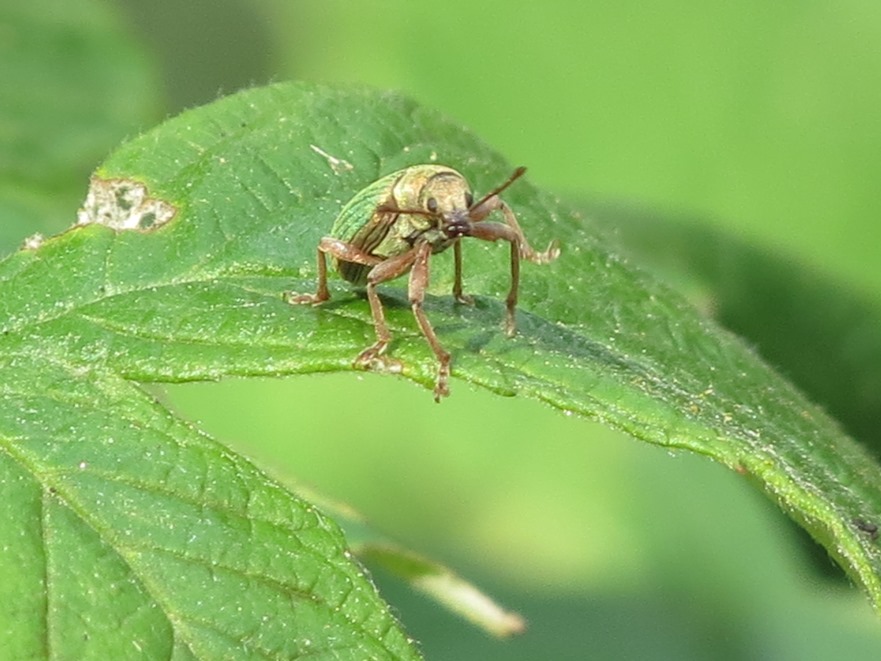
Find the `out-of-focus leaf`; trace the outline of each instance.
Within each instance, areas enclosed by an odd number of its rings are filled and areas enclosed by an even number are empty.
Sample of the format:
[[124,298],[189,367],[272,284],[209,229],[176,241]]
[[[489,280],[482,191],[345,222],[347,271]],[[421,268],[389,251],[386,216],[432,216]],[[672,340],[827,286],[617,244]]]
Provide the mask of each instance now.
[[72,220],[89,173],[114,145],[157,113],[157,87],[149,61],[107,3],[94,0],[30,0],[26,2],[4,2],[0,8],[0,86],[0,219],[0,248],[19,244],[27,233],[57,229]]

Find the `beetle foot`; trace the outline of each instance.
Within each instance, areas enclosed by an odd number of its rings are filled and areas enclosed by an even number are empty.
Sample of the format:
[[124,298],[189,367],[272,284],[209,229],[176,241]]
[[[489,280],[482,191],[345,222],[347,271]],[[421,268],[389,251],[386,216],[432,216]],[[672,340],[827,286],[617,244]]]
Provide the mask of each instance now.
[[536,264],[547,264],[558,258],[561,252],[558,241],[554,240],[549,243],[549,244],[546,250],[542,252],[536,252],[530,248],[521,252],[521,257]]
[[449,396],[450,394],[449,388],[447,383],[450,371],[448,365],[441,364],[438,371],[438,374],[434,390],[434,396],[435,402],[440,403],[441,398]]
[[509,311],[506,316],[505,323],[505,333],[508,338],[516,336],[516,322],[515,318],[514,313]]
[[353,363],[356,367],[367,370],[394,373],[401,373],[403,370],[403,363],[399,360],[384,355],[384,352],[387,347],[387,343],[378,342],[360,353]]
[[456,301],[461,304],[469,306],[474,306],[475,302],[473,297],[470,295],[459,292],[459,293],[454,294]]

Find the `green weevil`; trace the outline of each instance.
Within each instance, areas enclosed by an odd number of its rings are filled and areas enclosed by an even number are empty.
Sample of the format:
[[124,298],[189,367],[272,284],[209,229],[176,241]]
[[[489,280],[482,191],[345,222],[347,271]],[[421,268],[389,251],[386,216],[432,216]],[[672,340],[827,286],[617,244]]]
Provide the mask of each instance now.
[[[429,278],[429,260],[431,255],[454,247],[454,272],[453,295],[457,301],[467,304],[474,302],[462,290],[462,261],[460,241],[461,237],[472,237],[488,241],[504,240],[511,244],[511,285],[506,300],[506,331],[509,336],[515,333],[515,309],[518,297],[520,260],[524,259],[539,264],[546,264],[557,258],[560,252],[555,240],[542,252],[537,252],[529,244],[512,210],[498,195],[526,172],[524,167],[519,168],[504,182],[476,202],[465,176],[443,165],[424,164],[409,167],[383,177],[357,193],[342,209],[328,235],[319,241],[317,256],[317,290],[315,294],[286,293],[286,299],[293,304],[319,304],[328,300],[326,255],[330,255],[334,267],[345,280],[357,286],[365,286],[372,314],[377,340],[357,356],[354,366],[366,368],[377,367],[391,371],[401,371],[401,362],[384,355],[391,338],[376,286],[410,272],[408,294],[413,313],[438,362],[434,394],[436,402],[449,394],[448,382],[451,356],[442,346],[423,309],[423,301]],[[495,211],[501,211],[504,222],[485,220]]]

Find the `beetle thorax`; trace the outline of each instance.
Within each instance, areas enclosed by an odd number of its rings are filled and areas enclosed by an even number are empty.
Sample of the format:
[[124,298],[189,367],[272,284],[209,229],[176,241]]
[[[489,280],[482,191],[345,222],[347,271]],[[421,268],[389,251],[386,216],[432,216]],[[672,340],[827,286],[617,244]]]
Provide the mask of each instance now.
[[421,209],[431,212],[447,213],[455,211],[467,211],[471,197],[470,187],[464,177],[454,170],[441,167],[423,166],[412,168],[397,182],[392,191],[396,205],[403,209]]
[[450,232],[451,228],[460,227],[469,221],[469,206],[473,200],[469,184],[461,174],[449,168],[434,166],[416,167],[398,181],[393,191],[395,205],[402,209],[418,209],[425,214],[408,214],[399,216],[396,229],[399,236],[408,238],[411,243],[417,238],[432,244],[435,253],[446,249],[458,235],[455,231]]

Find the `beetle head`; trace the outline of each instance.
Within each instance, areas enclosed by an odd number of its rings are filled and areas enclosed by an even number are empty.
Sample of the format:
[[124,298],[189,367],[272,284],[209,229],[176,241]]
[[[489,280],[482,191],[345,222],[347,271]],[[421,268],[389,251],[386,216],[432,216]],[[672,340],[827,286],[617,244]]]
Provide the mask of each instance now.
[[395,204],[384,205],[380,207],[381,211],[422,216],[427,218],[450,239],[469,235],[472,223],[482,221],[492,212],[502,205],[499,194],[525,173],[526,168],[521,166],[517,168],[505,182],[488,193],[476,203],[466,178],[455,170],[445,169],[432,172],[426,179],[424,169],[414,168],[411,177],[402,179]]
[[420,192],[419,201],[419,207],[425,210],[427,216],[433,219],[439,229],[443,231],[448,237],[453,238],[466,234],[471,220],[470,215],[470,209],[474,202],[473,195],[467,182],[462,175],[457,172],[451,170],[436,174],[426,181]]

